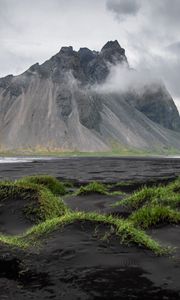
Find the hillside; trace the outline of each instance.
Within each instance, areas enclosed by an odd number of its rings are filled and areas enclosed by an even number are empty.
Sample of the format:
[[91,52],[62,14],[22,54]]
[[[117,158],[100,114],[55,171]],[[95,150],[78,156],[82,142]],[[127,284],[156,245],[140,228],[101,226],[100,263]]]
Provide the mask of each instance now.
[[35,64],[22,74],[17,76],[9,75],[0,79],[0,145],[1,149],[13,150],[17,149],[40,148],[57,149],[61,151],[73,150],[80,151],[110,151],[114,146],[132,148],[154,150],[162,148],[173,148],[180,149],[180,116],[171,96],[163,85],[157,84],[156,89],[146,86],[145,92],[141,95],[133,94],[131,90],[124,94],[112,93],[103,93],[93,88],[96,84],[101,85],[108,77],[110,66],[124,64],[129,68],[125,50],[115,41],[106,44],[100,52],[92,51],[86,48],[82,48],[77,52],[71,47],[62,47],[58,53],[41,65]]

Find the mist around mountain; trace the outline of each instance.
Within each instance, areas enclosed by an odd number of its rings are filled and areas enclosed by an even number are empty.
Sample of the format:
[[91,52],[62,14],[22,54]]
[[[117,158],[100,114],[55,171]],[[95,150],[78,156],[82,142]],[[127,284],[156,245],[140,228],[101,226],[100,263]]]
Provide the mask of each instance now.
[[75,52],[72,47],[62,47],[59,52],[41,65],[35,64],[22,74],[17,76],[9,75],[0,79],[0,149],[5,150],[28,149],[45,149],[63,151],[111,151],[114,147],[155,151],[159,149],[180,149],[180,116],[173,100],[163,83],[158,80],[130,68],[124,49],[119,45],[118,41],[109,41],[99,52],[90,50],[86,48],[81,48]]

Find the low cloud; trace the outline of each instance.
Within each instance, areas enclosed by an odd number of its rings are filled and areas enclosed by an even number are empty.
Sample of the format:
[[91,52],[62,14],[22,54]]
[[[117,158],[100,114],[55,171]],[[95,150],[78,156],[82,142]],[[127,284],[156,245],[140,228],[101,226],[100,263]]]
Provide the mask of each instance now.
[[124,13],[122,19],[122,13],[123,9],[117,10],[127,1],[119,0],[114,1],[108,0],[106,2],[108,11],[114,14],[116,22],[119,23],[120,29],[126,32],[127,48],[128,56],[130,64],[137,70],[139,74],[144,74],[144,69],[148,69],[151,74],[151,77],[159,78],[159,80],[163,81],[173,98],[177,106],[180,107],[180,88],[179,81],[180,59],[179,53],[180,49],[180,34],[179,30],[180,22],[179,14],[180,8],[180,0],[175,0],[171,1],[167,0],[147,0],[131,1],[138,4],[131,13]]
[[178,109],[180,110],[179,100],[180,91],[180,87],[179,83],[178,74],[180,67],[180,61],[172,61],[168,63],[162,58],[157,57],[153,57],[147,61],[152,63],[149,66],[145,61],[141,61],[137,69],[129,69],[125,63],[124,65],[120,64],[115,66],[110,66],[110,71],[108,76],[106,80],[103,84],[99,84],[92,87],[96,92],[105,94],[112,93],[121,94],[129,92],[132,92],[140,96],[142,96],[147,87],[150,87],[152,91],[156,91],[160,85],[166,87],[175,101]]
[[103,84],[98,85],[94,86],[95,90],[101,93],[115,93],[119,94],[130,91],[133,91],[139,94],[143,92],[146,85],[152,85],[158,82],[158,79],[153,76],[149,71],[144,69],[139,71],[137,70],[129,69],[126,64],[122,65],[123,64],[117,64],[119,65],[111,66],[110,68],[110,72],[107,78]]

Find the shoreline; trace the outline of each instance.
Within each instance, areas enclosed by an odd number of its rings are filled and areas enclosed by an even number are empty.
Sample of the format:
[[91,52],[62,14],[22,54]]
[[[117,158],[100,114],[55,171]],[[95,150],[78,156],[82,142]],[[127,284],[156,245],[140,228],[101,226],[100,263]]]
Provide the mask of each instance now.
[[174,178],[180,176],[180,158],[148,157],[144,158],[145,157],[77,157],[53,158],[55,157],[47,159],[36,159],[26,162],[0,163],[0,180],[14,180],[24,176],[36,174],[46,174],[54,176],[60,180],[67,180],[79,183],[84,183],[92,181],[97,181],[109,183],[114,182],[134,180],[139,181],[147,181],[150,179]]

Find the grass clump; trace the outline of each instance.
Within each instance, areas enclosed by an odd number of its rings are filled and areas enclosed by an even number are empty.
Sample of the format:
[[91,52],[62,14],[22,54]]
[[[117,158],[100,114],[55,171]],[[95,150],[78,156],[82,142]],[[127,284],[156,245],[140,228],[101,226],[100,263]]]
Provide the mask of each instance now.
[[48,175],[34,175],[32,176],[28,176],[21,179],[16,182],[29,183],[36,184],[44,186],[50,190],[53,194],[58,195],[65,195],[67,192],[65,185],[59,181],[59,180],[52,176]]
[[42,221],[44,218],[44,220],[56,217],[61,216],[66,213],[66,212],[68,209],[65,205],[62,199],[60,199],[53,195],[51,191],[44,187],[42,187],[39,192],[39,200],[40,208],[39,206],[40,211],[39,215]]
[[97,182],[90,182],[90,183],[84,186],[82,186],[77,190],[75,194],[76,196],[81,195],[85,195],[93,193],[97,193],[99,194],[113,196],[125,194],[122,192],[117,191],[111,192],[109,192],[108,189],[108,184],[107,186],[104,184]]
[[143,231],[135,228],[132,222],[113,217],[114,216],[108,216],[95,213],[74,212],[70,212],[65,215],[59,218],[55,218],[47,221],[36,226],[35,226],[28,231],[26,235],[32,242],[45,235],[53,231],[58,229],[60,227],[76,222],[89,221],[94,223],[92,224],[102,223],[108,225],[112,228],[113,226],[115,234],[119,237],[121,242],[126,244],[133,243],[145,247],[150,250],[154,252],[155,254],[160,255],[167,253],[167,249],[164,248],[157,242],[150,237]]
[[62,200],[57,197],[48,189],[44,186],[31,183],[23,181],[16,182],[0,182],[0,201],[5,203],[5,201],[10,201],[17,200],[22,202],[22,210],[26,218],[31,220],[35,222],[44,221],[47,219],[57,217],[63,215],[67,210],[67,208]]
[[169,188],[172,192],[177,193],[179,193],[180,195],[180,177],[178,177],[175,181],[170,184],[169,183]]
[[76,191],[76,195],[84,195],[92,193],[97,193],[101,194],[108,195],[108,191],[107,187],[103,184],[98,182],[90,182],[90,183],[84,186],[82,186]]
[[12,247],[25,248],[27,248],[29,245],[29,243],[25,241],[22,237],[15,236],[14,238],[14,236],[12,237],[13,236],[0,235],[0,244],[4,244],[8,245]]
[[[0,243],[4,243],[22,248],[30,246],[35,244],[41,242],[43,238],[55,230],[64,226],[78,222],[92,222],[93,225],[103,224],[108,226],[107,236],[114,234],[118,237],[121,242],[127,244],[134,243],[150,250],[159,256],[168,252],[167,248],[162,247],[159,243],[146,234],[143,230],[160,223],[180,223],[180,211],[173,209],[179,207],[180,199],[179,186],[180,180],[178,179],[174,182],[166,186],[146,187],[134,193],[129,197],[115,204],[118,205],[125,205],[136,211],[132,213],[127,220],[112,216],[95,213],[75,212],[70,211],[65,205],[63,201],[56,196],[58,192],[49,187],[49,181],[38,181],[39,176],[30,176],[14,182],[0,182],[0,201],[12,200],[17,199],[26,202],[23,208],[27,218],[34,217],[38,224],[35,225],[21,236],[12,236],[14,237],[0,235]],[[107,195],[113,195],[108,190],[108,186],[97,182],[92,182],[84,186],[80,187],[75,195],[85,195],[91,193],[97,193]]]
[[166,206],[156,205],[155,206],[151,205],[152,206],[145,206],[136,211],[129,217],[129,221],[132,221],[135,227],[137,226],[146,229],[150,228],[151,226],[155,226],[155,225],[167,223],[168,224],[175,223],[180,223],[180,212],[170,208]]
[[132,209],[137,209],[147,202],[153,201],[151,200],[157,197],[156,196],[161,194],[159,188],[151,188],[145,187],[139,191],[135,192],[129,197],[128,197],[123,200],[119,202],[116,202],[114,206],[118,206],[121,205],[126,206]]
[[146,204],[149,204],[165,206],[169,206],[172,208],[179,208],[180,206],[180,195],[179,191],[180,187],[180,179],[178,178],[177,180],[170,184],[166,186],[143,187],[141,190],[135,192],[129,197],[121,201],[115,203],[114,206],[119,206],[123,205],[128,207],[133,210],[137,209],[141,207]]

